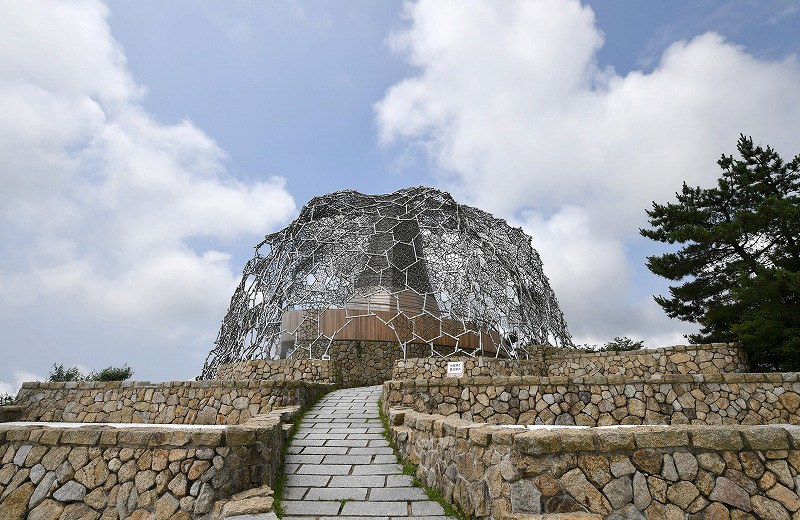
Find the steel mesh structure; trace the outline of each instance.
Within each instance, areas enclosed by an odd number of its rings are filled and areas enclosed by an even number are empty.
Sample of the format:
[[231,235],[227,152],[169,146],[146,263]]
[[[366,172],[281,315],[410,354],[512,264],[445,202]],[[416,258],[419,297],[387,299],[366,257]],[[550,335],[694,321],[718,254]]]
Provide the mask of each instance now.
[[269,235],[256,248],[255,256],[247,263],[201,377],[212,378],[220,364],[248,360],[293,357],[319,358],[325,356],[333,341],[342,339],[398,342],[404,355],[411,344],[429,356],[488,355],[503,357],[527,357],[526,344],[573,345],[560,308],[528,235],[483,211],[457,203],[448,193],[428,187],[412,187],[385,195],[366,195],[348,189],[312,199],[302,210],[298,218],[283,230]]

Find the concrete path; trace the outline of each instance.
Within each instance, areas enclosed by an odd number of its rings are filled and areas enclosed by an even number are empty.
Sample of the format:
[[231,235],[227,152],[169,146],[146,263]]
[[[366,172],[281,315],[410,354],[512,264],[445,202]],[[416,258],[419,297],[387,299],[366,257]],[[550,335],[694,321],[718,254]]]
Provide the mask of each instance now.
[[287,480],[283,490],[282,504],[286,520],[339,518],[354,519],[385,520],[411,517],[432,520],[449,520],[439,503],[428,500],[423,490],[412,486],[411,477],[403,474],[394,454],[382,434],[383,428],[379,418],[377,404],[381,391],[381,386],[340,390],[328,394],[307,413],[288,451],[285,466]]

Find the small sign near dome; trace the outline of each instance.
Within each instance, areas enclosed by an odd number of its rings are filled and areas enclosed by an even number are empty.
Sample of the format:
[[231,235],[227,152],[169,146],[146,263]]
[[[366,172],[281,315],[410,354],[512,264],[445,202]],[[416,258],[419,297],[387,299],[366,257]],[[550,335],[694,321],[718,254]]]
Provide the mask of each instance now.
[[448,362],[447,367],[447,377],[462,377],[464,372],[463,362],[460,361],[456,362]]

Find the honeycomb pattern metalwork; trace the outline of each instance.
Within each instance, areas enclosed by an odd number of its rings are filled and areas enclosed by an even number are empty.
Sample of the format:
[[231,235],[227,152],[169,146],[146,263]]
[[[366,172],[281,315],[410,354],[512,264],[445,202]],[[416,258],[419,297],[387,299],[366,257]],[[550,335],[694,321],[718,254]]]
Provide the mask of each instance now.
[[573,346],[565,320],[528,235],[483,211],[455,202],[449,193],[427,187],[414,187],[383,195],[366,195],[349,189],[312,199],[288,227],[265,237],[246,266],[201,377],[214,377],[218,365],[246,360],[294,357],[322,358],[336,339],[390,340],[399,343],[405,356],[409,344],[432,356],[483,355],[518,358],[528,356],[527,345]]

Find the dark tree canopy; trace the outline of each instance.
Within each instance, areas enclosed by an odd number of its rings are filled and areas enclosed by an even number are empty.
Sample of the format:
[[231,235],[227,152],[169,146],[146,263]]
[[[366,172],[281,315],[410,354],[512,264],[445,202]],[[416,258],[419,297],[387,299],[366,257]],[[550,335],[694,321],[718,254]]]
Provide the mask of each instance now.
[[652,228],[639,230],[641,234],[656,241],[683,246],[678,252],[648,257],[647,266],[653,273],[679,283],[670,287],[670,297],[656,296],[656,300],[670,317],[701,324],[701,333],[688,337],[692,342],[739,341],[748,353],[752,364],[759,369],[795,370],[800,368],[800,154],[787,163],[770,147],[754,146],[752,138],[741,135],[737,146],[741,159],[723,155],[718,163],[723,172],[714,188],[691,187],[684,183],[675,203],[655,204],[647,212]]

